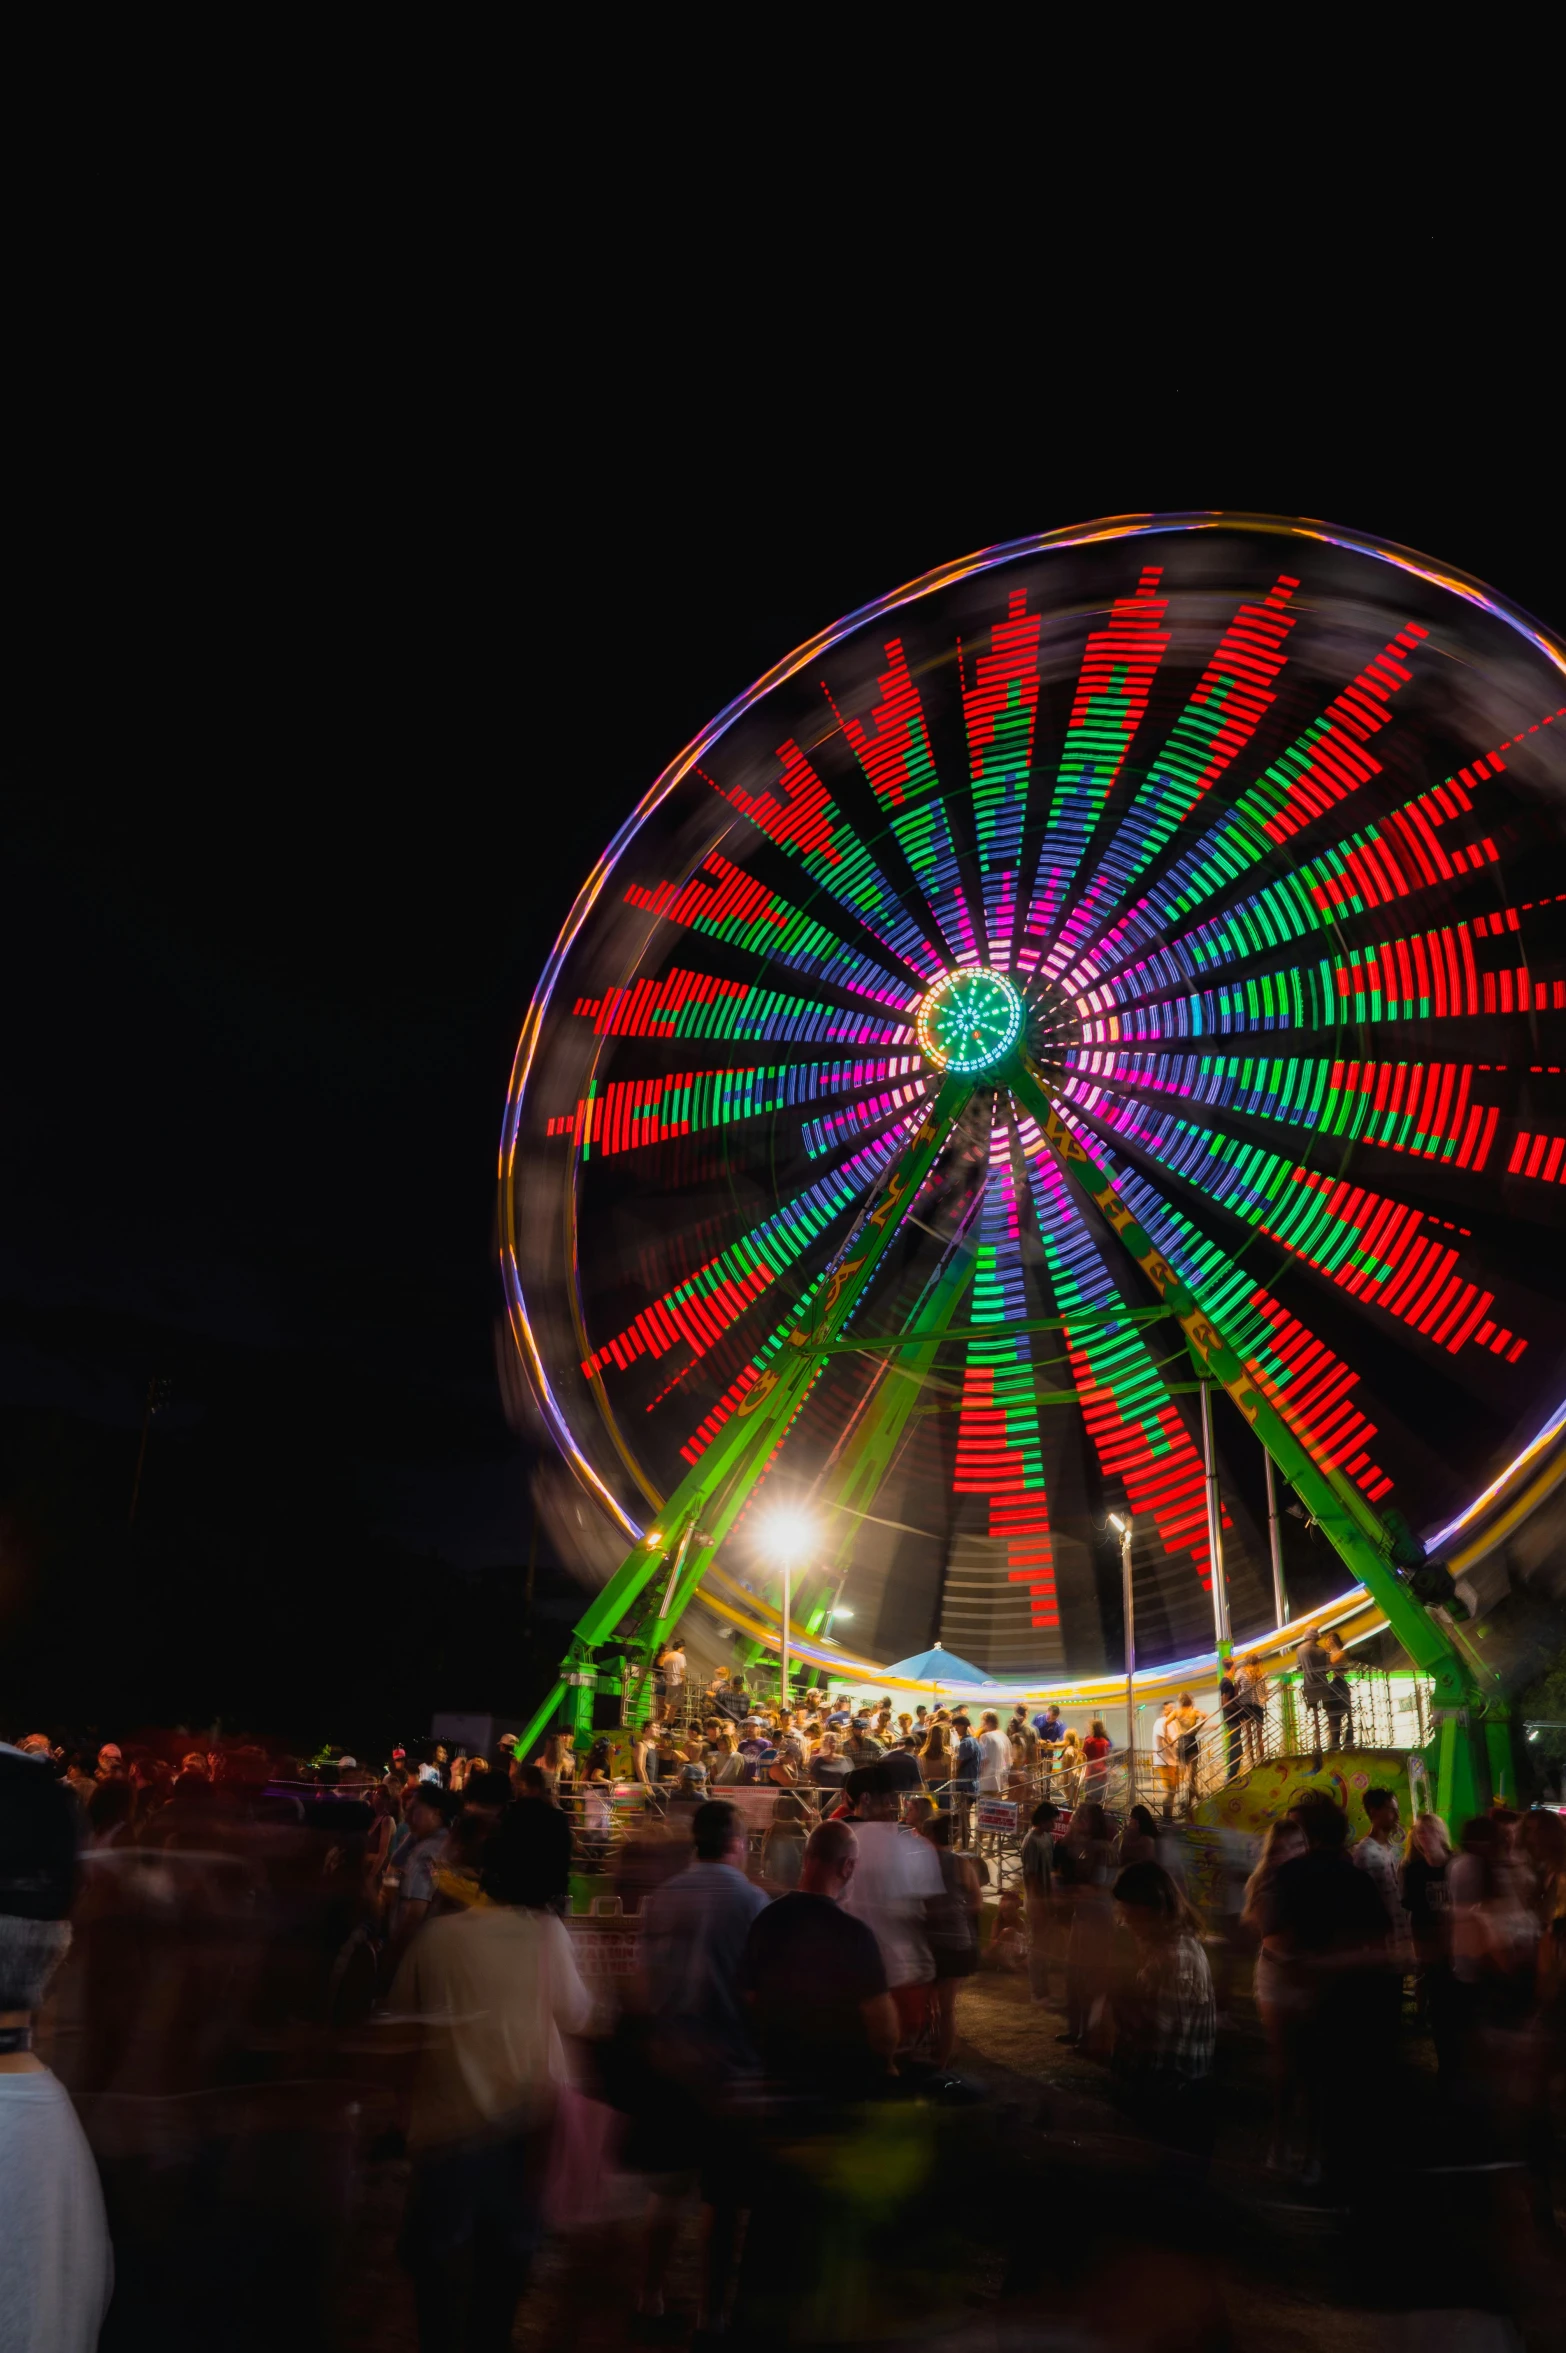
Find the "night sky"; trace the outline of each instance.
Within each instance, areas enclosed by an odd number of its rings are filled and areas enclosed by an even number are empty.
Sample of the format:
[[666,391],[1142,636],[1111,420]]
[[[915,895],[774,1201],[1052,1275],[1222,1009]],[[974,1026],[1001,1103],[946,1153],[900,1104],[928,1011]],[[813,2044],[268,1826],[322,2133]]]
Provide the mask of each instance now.
[[[716,215],[691,203],[582,235],[575,270],[416,246],[308,292],[250,248],[214,293],[196,370],[177,244],[125,312],[124,395],[96,410],[33,600],[44,708],[6,797],[4,1222],[0,1224],[0,1732],[209,1721],[366,1743],[423,1728],[433,1707],[517,1708],[561,1647],[569,1590],[542,1554],[528,1654],[529,1458],[500,1409],[493,1197],[496,1141],[513,1045],[535,975],[583,873],[652,776],[709,715],[802,637],[895,583],[976,546],[1105,513],[1207,506],[1325,516],[1444,557],[1560,624],[1561,470],[1537,320],[1544,282],[1513,246],[1509,277],[1485,234],[1393,215],[1307,241],[1277,225],[1224,282],[1257,289],[1218,319],[1171,261],[1145,302],[1067,300],[1058,265],[1011,307],[943,265],[925,274],[922,342],[871,254],[735,279]],[[135,1527],[127,1516],[149,1381],[169,1384],[149,1437]]]

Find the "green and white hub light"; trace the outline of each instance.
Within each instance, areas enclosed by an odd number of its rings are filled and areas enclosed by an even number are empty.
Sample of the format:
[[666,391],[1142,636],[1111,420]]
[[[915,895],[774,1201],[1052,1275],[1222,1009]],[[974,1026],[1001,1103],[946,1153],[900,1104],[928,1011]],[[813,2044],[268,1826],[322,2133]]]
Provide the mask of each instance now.
[[916,1033],[922,1053],[937,1066],[958,1074],[979,1074],[995,1068],[1010,1054],[1022,1035],[1025,1005],[1010,979],[988,968],[974,967],[949,971],[927,992],[916,1013]]

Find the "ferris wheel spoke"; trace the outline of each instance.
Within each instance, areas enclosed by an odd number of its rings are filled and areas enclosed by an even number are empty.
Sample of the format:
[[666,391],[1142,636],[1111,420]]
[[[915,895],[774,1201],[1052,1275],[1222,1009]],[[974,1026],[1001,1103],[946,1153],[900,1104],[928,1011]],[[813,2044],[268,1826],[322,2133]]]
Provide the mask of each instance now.
[[1265,965],[1196,992],[1182,990],[1131,1002],[1117,995],[1115,982],[1102,983],[1081,1001],[1090,1010],[1081,1032],[1084,1045],[1165,1037],[1211,1037],[1252,1030],[1338,1031],[1341,1027],[1439,1022],[1566,1010],[1566,980],[1537,978],[1530,965],[1529,938],[1539,937],[1546,959],[1555,955],[1553,903],[1529,906],[1531,920],[1525,937],[1521,909],[1506,907],[1431,929],[1332,951],[1309,965]]
[[1189,979],[1283,942],[1340,926],[1423,891],[1496,866],[1500,855],[1474,799],[1485,780],[1504,772],[1504,755],[1565,716],[1566,709],[1555,711],[1378,820],[1322,849],[1216,915],[1173,936],[1150,955],[1126,966],[1104,984],[1119,1003],[1151,992],[1179,977]]
[[596,1347],[581,1365],[589,1381],[611,1368],[623,1373],[643,1355],[656,1360],[683,1346],[690,1351],[686,1365],[706,1355],[730,1329],[883,1174],[920,1118],[917,1112],[905,1113],[892,1128],[820,1174],[768,1217],[643,1309],[619,1332]]
[[1069,895],[1093,833],[1143,717],[1157,670],[1171,639],[1160,626],[1169,601],[1157,593],[1163,567],[1145,566],[1135,592],[1114,602],[1108,627],[1090,635],[1084,654],[1037,863],[1019,967],[1032,971],[1068,908]]
[[807,1105],[826,1106],[847,1095],[851,1116],[825,1112],[822,1119],[804,1124],[805,1149],[815,1158],[830,1148],[830,1137],[866,1127],[924,1100],[931,1083],[922,1060],[913,1054],[695,1072],[611,1081],[592,1089],[569,1110],[547,1118],[546,1135],[570,1139],[580,1157],[610,1156],[703,1132],[738,1127]]
[[[1006,1588],[1024,1586],[1030,1626],[1010,1628],[1011,1641],[1030,1633],[1034,1649],[1053,1665],[1064,1659],[1031,1338],[999,1330],[994,1337],[975,1334],[967,1345],[953,1484],[954,1494],[985,1499],[988,1539],[1004,1547],[1005,1569],[997,1579],[992,1563],[970,1557],[967,1578],[948,1595],[941,1638],[954,1648],[981,1633],[993,1655],[1019,1605]],[[1027,1315],[1020,1237],[1018,1194],[1009,1122],[997,1120],[991,1129],[988,1166],[980,1207],[971,1312],[974,1325],[1016,1323]]]
[[885,1012],[851,1011],[825,1001],[795,996],[765,986],[675,967],[658,979],[640,979],[627,986],[608,989],[600,998],[580,997],[573,1002],[573,1015],[592,1021],[596,1035],[626,1038],[704,1039],[768,1044],[886,1046],[908,1045],[913,1039],[912,1021]]
[[1381,772],[1380,763],[1364,747],[1392,719],[1392,698],[1412,681],[1407,662],[1430,632],[1421,624],[1409,622],[1240,797],[1220,810],[1199,840],[1187,849],[1081,961],[1071,980],[1089,984],[1115,969],[1140,947],[1156,946],[1164,934],[1181,929],[1193,908],[1231,887],[1249,870]]
[[625,902],[674,924],[688,926],[775,964],[815,975],[852,994],[864,996],[897,1010],[909,1007],[909,984],[733,863],[722,852],[713,851],[685,883],[665,882],[649,888],[632,884],[625,892]]
[[984,963],[988,954],[981,915],[970,905],[953,840],[941,781],[936,770],[926,718],[899,638],[883,646],[888,668],[875,682],[879,699],[861,716],[840,710],[824,680],[823,686],[843,733],[857,757],[947,945],[948,953],[961,965]]
[[1453,1061],[1398,1061],[1284,1053],[1229,1055],[1187,1051],[1155,1055],[1112,1049],[1085,1057],[1081,1074],[1112,1089],[1164,1094],[1331,1138],[1355,1139],[1478,1175],[1486,1167],[1503,1110],[1493,1097],[1504,1074]]
[[738,783],[726,787],[701,770],[708,783],[810,874],[815,884],[912,971],[928,981],[942,969],[942,956],[910,914],[853,826],[842,814],[824,782],[797,743],[791,739],[779,746],[780,774],[756,794]]
[[1032,767],[1038,698],[1041,615],[1028,613],[1025,589],[1010,594],[1006,619],[993,625],[989,650],[975,657],[973,684],[963,684],[973,813],[990,962],[1005,971],[1013,967],[1018,913],[1019,870]]
[[[1075,902],[1043,964],[1055,977],[1063,977],[1207,792],[1246,747],[1275,698],[1268,689],[1285,664],[1284,643],[1294,618],[1284,609],[1300,581],[1282,573],[1262,603],[1241,603],[1162,750],[1155,756],[1080,897]],[[1079,985],[1075,974],[1065,985]],[[1036,962],[1039,943],[1032,942]]]
[[[1189,1556],[1200,1591],[1210,1597],[1212,1566],[1207,1530],[1204,1467],[1138,1322],[1111,1320],[1112,1311],[1126,1305],[1059,1168],[1030,1114],[1019,1115],[1019,1130],[1046,1270],[1057,1310],[1065,1320],[1068,1356],[1088,1430],[1106,1478],[1121,1481],[1132,1513],[1153,1517],[1165,1554]],[[1195,1631],[1205,1633],[1205,1613]]]
[[[1454,1357],[1472,1344],[1514,1364],[1529,1344],[1495,1315],[1496,1291],[1468,1278],[1444,1222],[1387,1194],[1312,1169],[1210,1126],[1100,1091],[1087,1116],[1127,1149],[1167,1167],[1197,1191],[1268,1236],[1366,1306],[1375,1306]],[[1087,1110],[1073,1079],[1066,1089]]]
[[1394,1481],[1368,1453],[1378,1434],[1377,1427],[1351,1398],[1361,1376],[1334,1353],[1249,1270],[1237,1264],[1218,1244],[1165,1200],[1142,1171],[1122,1158],[1114,1173],[1115,1188],[1147,1234],[1239,1354],[1247,1370],[1322,1469],[1342,1471],[1374,1503],[1383,1503],[1394,1491]]

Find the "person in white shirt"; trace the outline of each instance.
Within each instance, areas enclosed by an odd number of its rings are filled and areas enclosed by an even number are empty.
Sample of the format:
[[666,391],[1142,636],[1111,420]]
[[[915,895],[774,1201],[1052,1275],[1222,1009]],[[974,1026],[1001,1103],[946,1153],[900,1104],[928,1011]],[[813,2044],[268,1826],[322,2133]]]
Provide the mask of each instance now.
[[880,1785],[879,1770],[873,1767],[857,1802],[853,1823],[858,1859],[854,1876],[842,1900],[842,1909],[863,1921],[876,1936],[899,2021],[899,2048],[911,2049],[930,2025],[935,1965],[927,1931],[927,1905],[943,1896],[945,1884],[938,1853],[926,1839],[897,1820],[901,1792]]
[[1005,1797],[1012,1765],[1011,1741],[999,1729],[998,1716],[992,1711],[983,1715],[978,1745],[979,1753],[979,1792],[981,1796]]
[[686,1655],[677,1639],[668,1645],[663,1654],[662,1662],[665,1690],[665,1713],[668,1720],[677,1721],[683,1717],[683,1693],[687,1670]]
[[1158,1772],[1163,1789],[1163,1816],[1166,1822],[1172,1820],[1175,1799],[1180,1777],[1180,1731],[1175,1700],[1168,1699],[1155,1726],[1154,1741]]
[[1379,1787],[1367,1788],[1363,1802],[1371,1830],[1352,1850],[1355,1862],[1373,1880],[1381,1897],[1394,1943],[1394,1957],[1406,1959],[1407,1917],[1403,1909],[1401,1882],[1403,1855],[1398,1801],[1395,1793]]
[[70,1943],[69,1911],[76,1870],[76,1808],[48,1764],[0,1743],[0,2207],[6,2219],[0,2250],[0,2347],[7,2353],[93,2353],[110,2300],[114,2268],[97,2169],[66,2089],[32,2050],[32,2024],[48,1982]]
[[412,1942],[399,1968],[383,2023],[418,2052],[407,2135],[413,2160],[408,2208],[398,2252],[413,2278],[421,2344],[510,2342],[515,2310],[528,2284],[543,2217],[543,2199],[557,2106],[571,2073],[563,2039],[586,2032],[593,2005],[578,1973],[568,1931],[556,1910],[566,1893],[571,1845],[554,1808],[535,1800],[511,1805],[485,1850],[480,1882],[486,1902],[429,1922]]

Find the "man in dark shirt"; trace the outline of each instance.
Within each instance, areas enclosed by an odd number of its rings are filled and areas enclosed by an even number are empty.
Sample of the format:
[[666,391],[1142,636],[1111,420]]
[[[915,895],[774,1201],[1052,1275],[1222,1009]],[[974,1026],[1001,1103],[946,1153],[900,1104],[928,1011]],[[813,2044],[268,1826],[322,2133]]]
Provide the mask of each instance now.
[[1318,1770],[1322,1747],[1320,1720],[1321,1711],[1332,1699],[1329,1654],[1314,1633],[1307,1633],[1296,1648],[1295,1663],[1301,1677],[1301,1700],[1310,1713],[1312,1729],[1312,1746]]
[[1389,1921],[1377,1887],[1346,1851],[1347,1816],[1325,1796],[1304,1799],[1293,1811],[1307,1839],[1307,1853],[1281,1866],[1273,1883],[1267,1953],[1284,1968],[1291,1995],[1290,2064],[1310,2122],[1311,2158],[1330,2177],[1343,2180],[1353,2169],[1355,2124],[1391,2095],[1388,2077],[1397,2034],[1400,1979],[1389,1964]]
[[749,2007],[765,2070],[773,2082],[797,2094],[838,2104],[867,2096],[888,2076],[897,2041],[897,2021],[877,1940],[867,1925],[839,1908],[858,1862],[855,1835],[849,1823],[835,1820],[822,1824],[807,1842],[798,1891],[781,1897],[753,1920],[740,1964],[738,1986]]
[[1227,1765],[1226,1780],[1233,1781],[1240,1769],[1242,1754],[1242,1715],[1244,1695],[1230,1660],[1225,1660],[1219,1686],[1220,1710],[1227,1736]]

